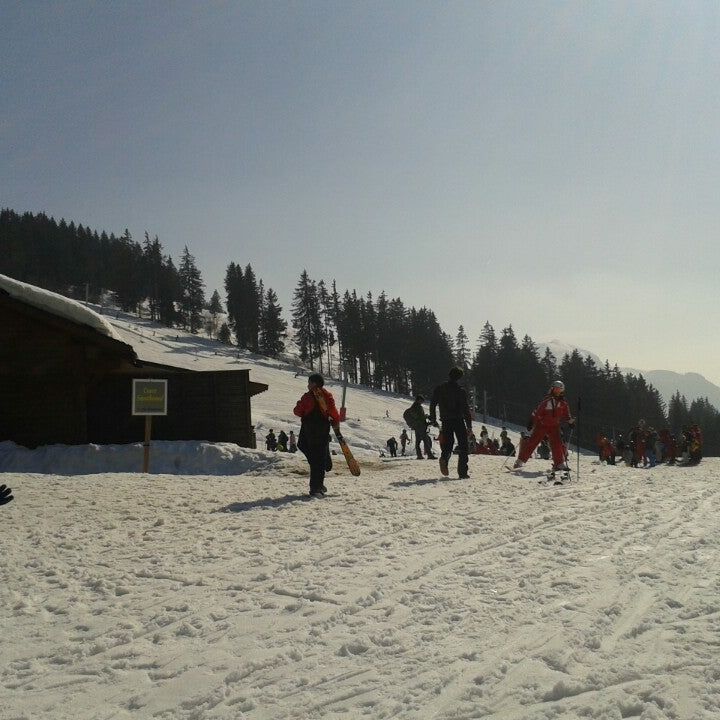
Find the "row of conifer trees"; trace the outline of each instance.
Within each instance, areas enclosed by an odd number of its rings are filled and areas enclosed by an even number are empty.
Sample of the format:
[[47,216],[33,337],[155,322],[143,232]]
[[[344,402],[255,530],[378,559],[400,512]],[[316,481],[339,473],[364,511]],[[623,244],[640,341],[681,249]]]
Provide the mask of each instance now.
[[[429,393],[434,385],[444,380],[451,365],[460,365],[466,372],[464,380],[479,418],[490,417],[524,426],[530,411],[554,377],[564,379],[573,411],[580,412],[580,443],[591,448],[597,433],[625,433],[640,417],[658,429],[667,426],[676,431],[695,421],[706,429],[706,453],[714,449],[714,438],[720,436],[720,414],[707,400],[690,403],[677,393],[667,408],[658,391],[641,376],[626,374],[606,363],[601,367],[576,352],[557,359],[547,349],[542,355],[529,335],[518,340],[511,325],[498,334],[487,322],[473,349],[462,325],[453,337],[443,331],[432,309],[406,306],[400,298],[337,289],[336,282],[314,281],[304,269],[294,290],[290,317],[299,359],[309,367],[338,378],[346,374],[350,382],[402,394]],[[276,292],[257,278],[251,266],[229,262],[225,278],[225,309],[217,289],[206,302],[202,274],[186,246],[177,267],[158,239],[146,233],[142,244],[135,242],[127,229],[120,237],[48,217],[0,210],[0,273],[83,300],[98,302],[109,297],[125,311],[138,312],[141,305],[157,322],[198,332],[202,329],[224,342],[275,358],[285,352],[287,327]]]

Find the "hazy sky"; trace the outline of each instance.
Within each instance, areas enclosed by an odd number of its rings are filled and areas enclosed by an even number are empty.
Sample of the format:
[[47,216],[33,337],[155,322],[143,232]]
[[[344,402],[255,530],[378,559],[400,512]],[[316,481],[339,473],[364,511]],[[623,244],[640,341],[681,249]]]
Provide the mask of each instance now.
[[376,296],[382,290],[410,305],[431,307],[451,336],[462,323],[474,345],[486,319],[499,331],[511,323],[518,336],[576,344],[624,367],[700,372],[720,384],[720,202],[720,5],[716,2],[527,2],[328,1],[324,2],[0,2],[0,207],[45,213],[120,235],[126,227],[139,242],[147,229],[177,261],[185,244],[196,257],[208,290],[221,290],[228,262],[250,263],[265,285],[275,289],[288,316],[292,292],[304,267],[312,278]]

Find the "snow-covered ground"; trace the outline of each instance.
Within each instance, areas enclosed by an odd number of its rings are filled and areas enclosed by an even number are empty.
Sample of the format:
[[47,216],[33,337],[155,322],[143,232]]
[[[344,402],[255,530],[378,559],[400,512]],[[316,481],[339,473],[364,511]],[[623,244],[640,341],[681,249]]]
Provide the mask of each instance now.
[[[0,443],[0,482],[12,486],[16,500],[1,508],[0,719],[9,720],[161,719],[470,718],[716,719],[720,714],[720,598],[719,459],[705,459],[698,467],[641,469],[601,466],[591,454],[581,457],[579,482],[557,489],[536,484],[547,463],[533,459],[517,476],[502,469],[504,457],[471,456],[471,480],[442,479],[435,462],[378,456],[389,435],[399,436],[408,399],[350,387],[345,432],[361,462],[363,475],[353,479],[339,454],[326,483],[331,494],[323,500],[306,501],[307,467],[301,456],[199,443],[153,443],[150,475],[141,474],[142,446],[23,449]],[[252,400],[259,435],[298,428],[291,410],[307,383],[292,367],[218,347],[213,342],[113,316],[113,327],[147,359],[210,369],[251,367],[251,379],[271,386]],[[328,383],[339,400],[339,385]]]

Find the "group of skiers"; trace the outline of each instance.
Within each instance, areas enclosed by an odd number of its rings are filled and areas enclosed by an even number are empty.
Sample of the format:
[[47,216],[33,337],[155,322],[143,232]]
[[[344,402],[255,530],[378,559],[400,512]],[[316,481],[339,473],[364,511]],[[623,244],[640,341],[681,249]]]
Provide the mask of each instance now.
[[698,464],[702,458],[703,440],[702,431],[696,423],[682,429],[680,436],[675,436],[667,427],[658,431],[641,419],[627,434],[627,439],[620,433],[614,440],[601,432],[596,439],[598,449],[599,459],[608,464],[616,464],[618,456],[627,466],[649,468],[661,464]]
[[291,430],[289,435],[282,430],[276,436],[271,428],[265,438],[266,450],[295,453],[298,449],[296,437],[293,430]]
[[[424,399],[422,395],[418,395],[412,406],[405,411],[409,426],[414,419],[418,423],[412,428],[415,433],[416,443],[416,459],[437,459],[432,452],[433,436],[427,431],[430,424],[429,418],[424,412],[422,405]],[[507,430],[503,427],[500,433],[500,438],[490,438],[486,427],[482,425],[479,441],[471,430],[468,434],[468,454],[479,454],[512,456],[516,455],[516,449],[508,435]],[[406,455],[406,447],[411,438],[404,427],[400,436],[400,444],[394,436],[385,441],[390,457],[397,457],[399,445],[401,457]],[[421,452],[424,447],[425,455]],[[385,452],[381,451],[381,457]]]
[[[457,472],[460,479],[469,478],[468,459],[469,452],[517,456],[512,468],[520,469],[537,450],[541,457],[547,457],[548,451],[552,458],[551,477],[557,471],[568,474],[568,449],[575,424],[565,393],[564,382],[557,380],[553,381],[547,393],[531,414],[517,451],[503,427],[500,441],[489,440],[486,427],[482,425],[479,443],[472,432],[472,417],[466,392],[458,383],[463,374],[462,368],[454,367],[449,372],[448,379],[433,390],[427,415],[423,407],[424,397],[418,394],[412,404],[403,414],[403,418],[415,434],[415,452],[418,459],[438,459],[441,475],[448,476],[451,455],[457,454]],[[339,427],[339,415],[332,395],[324,387],[322,375],[314,374],[308,378],[308,390],[297,403],[294,413],[302,419],[297,447],[305,454],[310,466],[310,495],[322,497],[327,491],[324,484],[325,473],[333,466],[328,446],[330,426]],[[601,459],[613,463],[618,454],[631,466],[651,466],[657,462],[674,462],[681,453],[691,462],[699,462],[702,455],[702,433],[697,425],[689,426],[678,441],[666,430],[657,433],[642,421],[631,430],[627,444],[621,437],[617,443],[611,443],[605,435],[598,439]],[[440,457],[435,456],[428,431],[429,425],[439,428]],[[397,455],[398,441],[393,437],[386,443],[392,457]],[[403,455],[410,439],[404,428],[399,438]]]
[[[404,416],[409,425],[416,431],[415,449],[418,457],[423,457],[422,449],[428,459],[438,459],[432,452],[432,444],[427,432],[428,424],[440,428],[439,441],[441,452],[439,459],[440,471],[446,477],[449,473],[448,465],[456,443],[458,448],[458,476],[462,479],[468,478],[468,437],[472,432],[472,419],[466,391],[459,386],[458,381],[464,373],[461,368],[452,368],[449,373],[448,381],[436,387],[431,398],[429,415],[425,415],[422,405],[424,397],[419,394]],[[325,475],[332,467],[332,460],[329,449],[330,429],[339,427],[340,418],[332,395],[324,386],[324,378],[318,372],[308,376],[308,389],[298,401],[293,411],[295,415],[301,418],[301,427],[297,444],[298,449],[304,453],[310,467],[309,497],[322,498],[326,495]],[[439,412],[441,424],[436,420]]]

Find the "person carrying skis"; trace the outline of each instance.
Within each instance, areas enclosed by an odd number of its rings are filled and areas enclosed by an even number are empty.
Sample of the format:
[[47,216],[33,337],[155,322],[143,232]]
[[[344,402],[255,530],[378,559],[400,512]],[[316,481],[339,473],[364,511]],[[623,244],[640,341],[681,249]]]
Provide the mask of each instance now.
[[553,470],[568,470],[567,459],[567,451],[561,436],[561,424],[574,425],[574,419],[571,415],[569,406],[565,398],[565,387],[563,381],[555,380],[551,385],[547,394],[532,413],[528,425],[531,435],[526,440],[522,442],[518,457],[514,464],[513,468],[520,468],[530,457],[537,446],[546,435],[550,444],[553,461]]
[[468,466],[468,436],[472,431],[472,418],[466,391],[458,385],[458,381],[463,375],[463,369],[454,366],[449,372],[449,377],[448,381],[436,387],[433,392],[430,404],[429,419],[431,424],[437,426],[436,409],[439,408],[442,425],[440,435],[440,441],[441,453],[439,463],[441,472],[444,476],[448,476],[448,462],[452,454],[456,438],[458,447],[458,475],[460,479],[469,479]]
[[423,407],[424,397],[418,393],[412,405],[404,411],[403,418],[413,430],[415,433],[415,447],[417,459],[423,459],[423,455],[421,449],[421,442],[423,445],[427,459],[435,459],[435,455],[432,452],[432,443],[427,431],[428,420]]
[[309,496],[323,498],[327,491],[324,481],[330,458],[329,445],[331,425],[338,426],[340,421],[339,413],[336,407],[333,395],[324,388],[324,378],[318,372],[308,376],[308,390],[297,403],[293,411],[295,415],[301,418],[301,428],[298,439],[298,447],[305,455],[310,467]]

